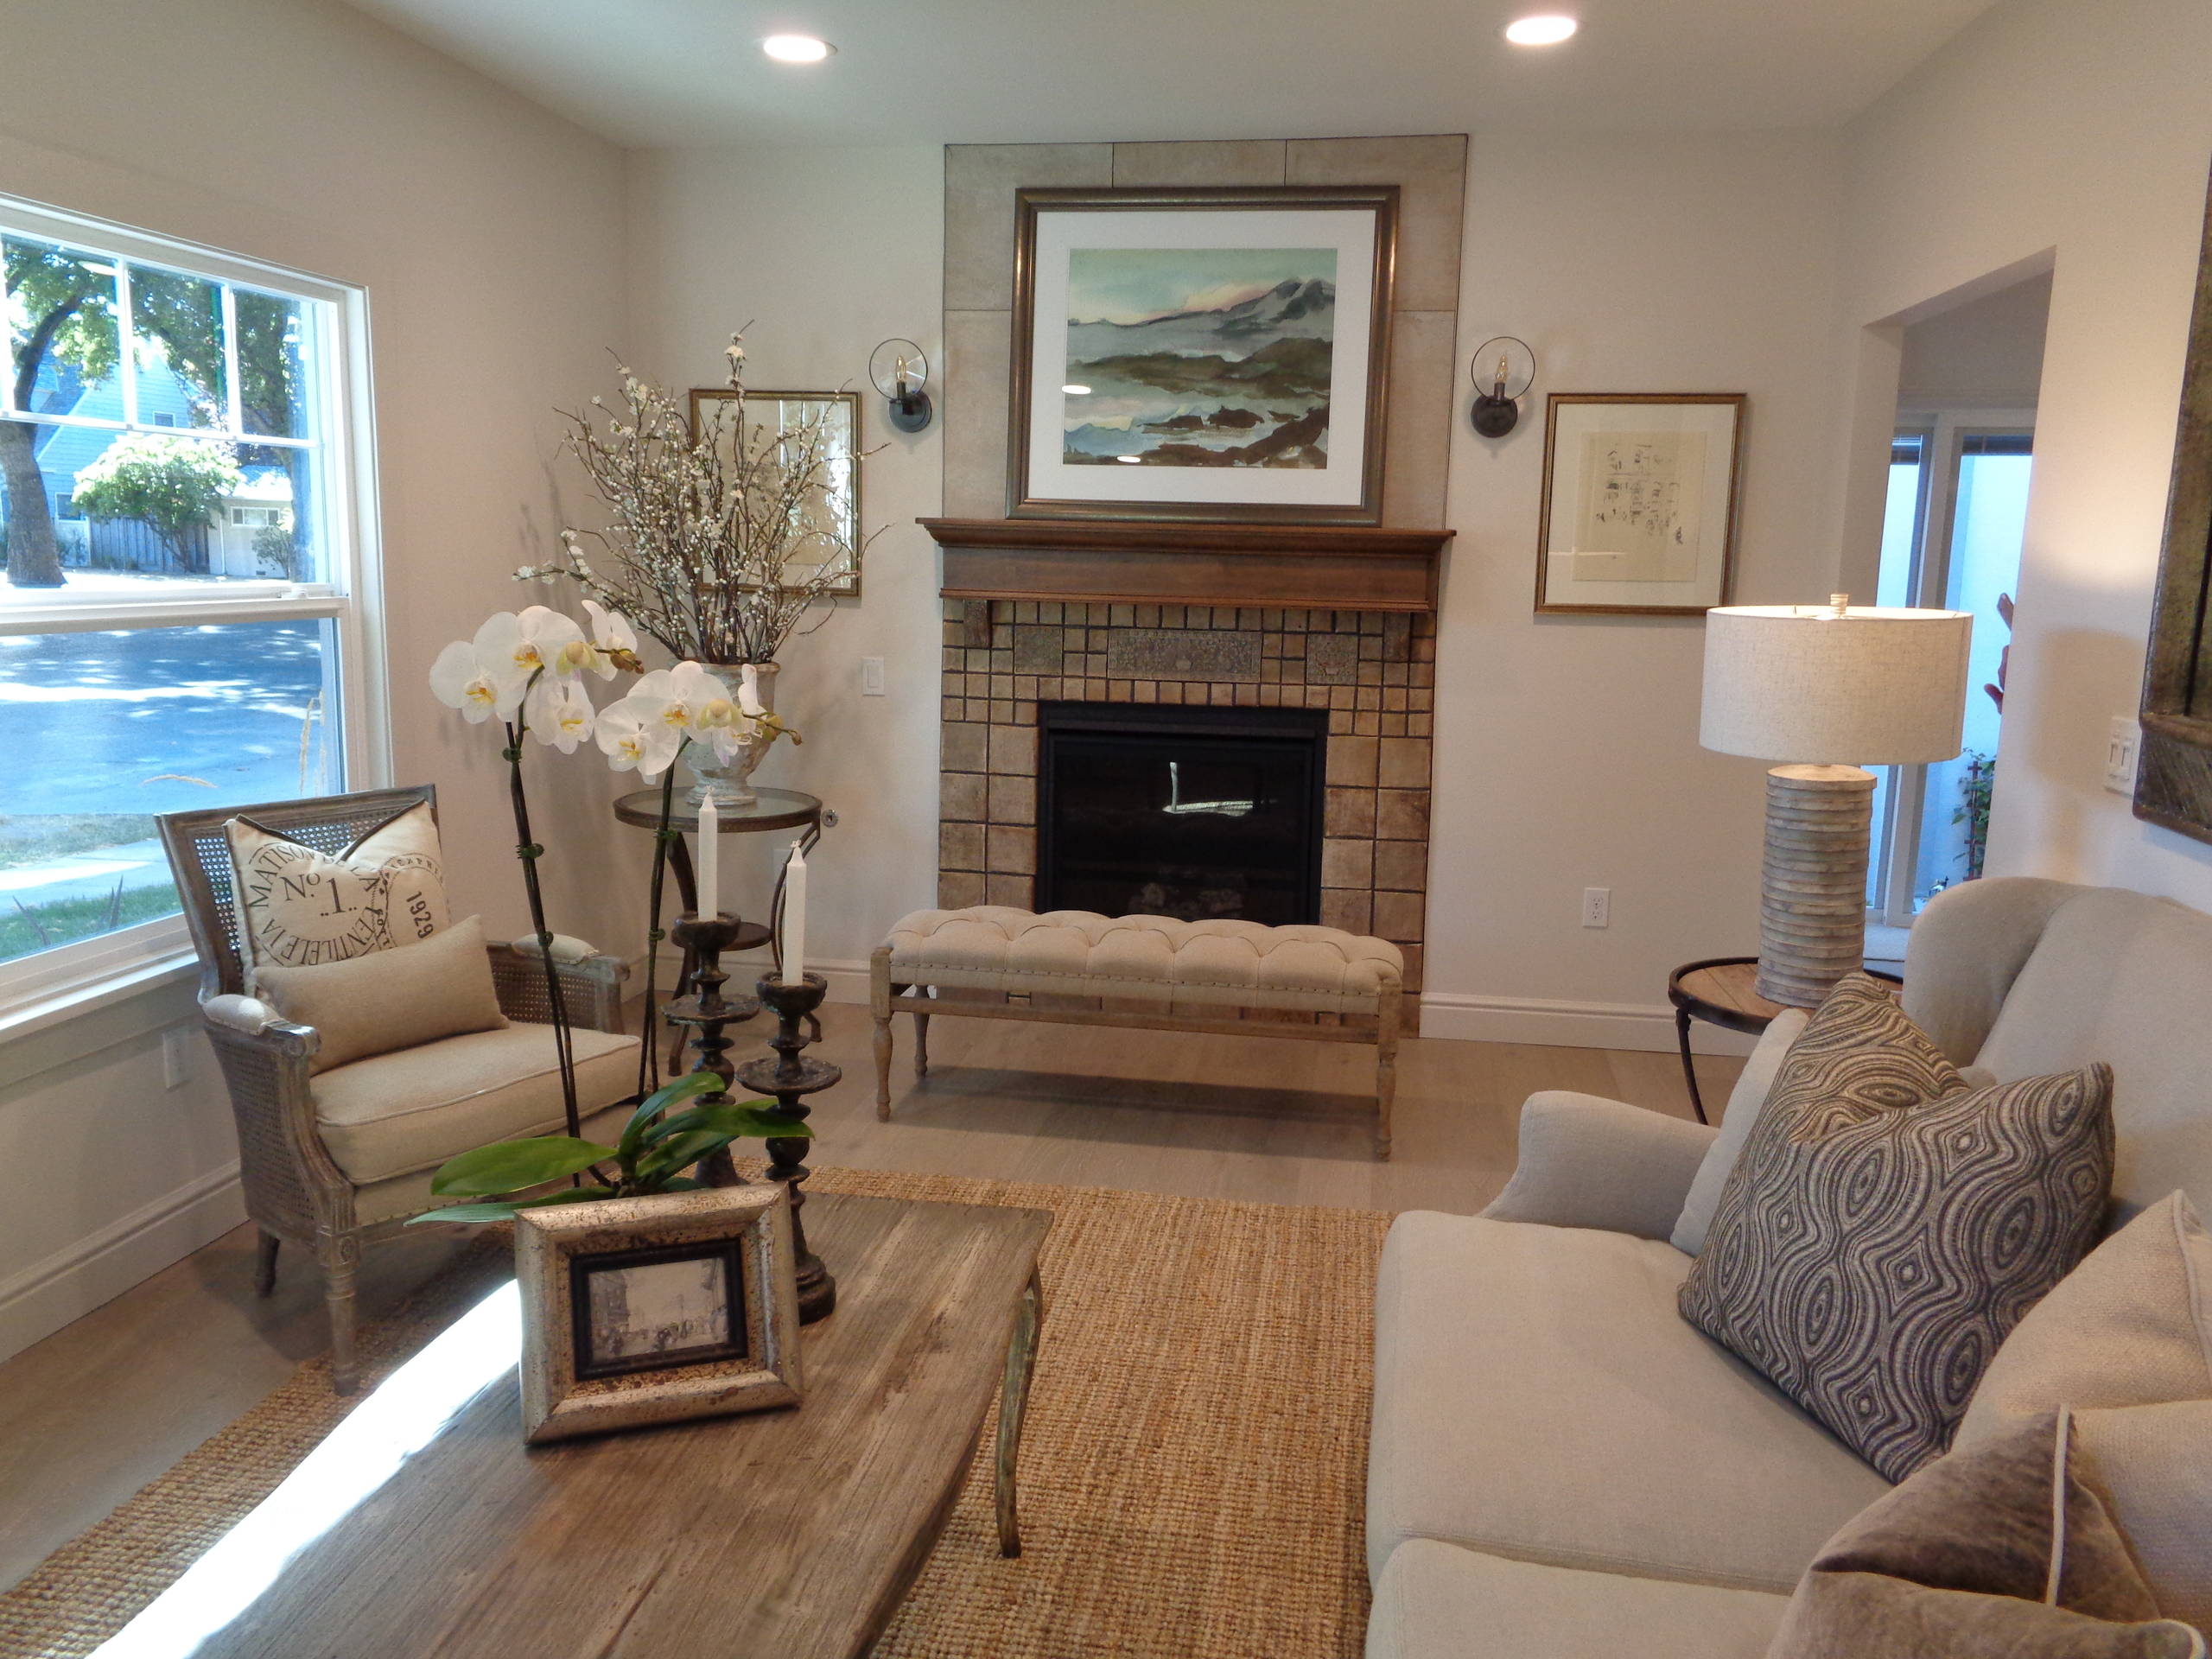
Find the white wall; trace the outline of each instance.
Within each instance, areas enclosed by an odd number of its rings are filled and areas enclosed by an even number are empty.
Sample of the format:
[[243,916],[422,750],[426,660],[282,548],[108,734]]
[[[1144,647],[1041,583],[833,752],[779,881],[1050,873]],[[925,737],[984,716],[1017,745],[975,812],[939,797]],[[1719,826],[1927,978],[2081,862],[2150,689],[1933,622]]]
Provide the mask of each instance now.
[[[0,191],[367,286],[373,334],[396,778],[438,784],[457,901],[506,930],[523,917],[494,744],[484,728],[465,728],[429,696],[423,676],[441,645],[518,596],[505,573],[542,549],[557,490],[551,409],[589,393],[623,325],[620,151],[343,6],[320,0],[114,0],[96,9],[0,0],[0,32],[12,70],[0,110]],[[22,1173],[0,1242],[0,1354],[20,1346],[189,1249],[238,1218],[228,1107],[203,1039],[191,1037],[185,1087],[163,1089],[158,1031],[195,1018],[187,988],[174,983],[0,1052],[0,1160]],[[608,856],[603,773],[581,771],[548,809],[540,837],[579,855],[550,873],[560,926],[615,940],[618,910],[595,868]]]
[[[1998,271],[2056,256],[2037,417],[2037,451],[1989,855],[1992,874],[2034,874],[2138,887],[2212,908],[2212,849],[2133,819],[2126,798],[2101,788],[2107,721],[2136,709],[2164,512],[2212,133],[2212,9],[2199,0],[2008,0],[1967,29],[1851,127],[1840,318],[1846,338]],[[1865,563],[1868,523],[1861,514],[1846,534],[1845,568]],[[1884,397],[1878,373],[1859,380],[1861,404]]]
[[1904,327],[1897,405],[1903,410],[1944,409],[2032,409],[2038,393],[2051,288],[2050,274],[2046,271]]
[[[1516,436],[1495,447],[1457,424],[1450,520],[1459,527],[1443,614],[1427,1030],[1557,1041],[1672,1043],[1662,990],[1667,969],[1688,957],[1754,948],[1761,769],[1700,752],[1694,743],[1701,632],[1691,620],[1535,618],[1531,609],[1542,423],[1541,398]],[[1473,147],[1462,318],[1467,343],[1504,331],[1531,340],[1543,365],[1541,390],[1747,391],[1751,396],[1739,595],[1772,601],[1827,592],[1827,371],[1835,230],[1834,143],[1817,136],[1764,134],[1651,139],[1478,137]],[[900,333],[932,345],[940,278],[941,152],[918,146],[893,149],[661,152],[633,157],[631,230],[642,365],[683,383],[711,380],[725,330],[750,317],[754,385],[860,382],[874,341]],[[936,430],[912,440],[886,433],[868,398],[869,439],[888,446],[867,464],[865,517],[890,528],[871,555],[864,601],[786,654],[790,707],[810,743],[766,765],[760,777],[822,793],[845,820],[817,862],[817,952],[857,968],[894,918],[933,894],[938,628],[933,547],[911,520],[937,510],[941,469]],[[1614,925],[1600,933],[1577,925],[1583,886],[1614,887]],[[879,705],[858,697],[858,658],[886,656],[893,695]]]

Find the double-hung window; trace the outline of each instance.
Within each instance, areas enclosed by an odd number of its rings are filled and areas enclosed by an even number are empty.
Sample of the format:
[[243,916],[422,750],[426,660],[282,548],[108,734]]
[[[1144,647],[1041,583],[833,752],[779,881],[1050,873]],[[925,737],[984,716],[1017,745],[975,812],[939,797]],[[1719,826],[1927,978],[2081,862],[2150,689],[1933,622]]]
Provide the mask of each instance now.
[[0,199],[0,264],[4,264],[4,356],[0,356],[0,1013],[170,961],[188,947],[179,903],[152,820],[164,811],[314,796],[382,782],[385,760],[366,404],[365,298],[358,289]]

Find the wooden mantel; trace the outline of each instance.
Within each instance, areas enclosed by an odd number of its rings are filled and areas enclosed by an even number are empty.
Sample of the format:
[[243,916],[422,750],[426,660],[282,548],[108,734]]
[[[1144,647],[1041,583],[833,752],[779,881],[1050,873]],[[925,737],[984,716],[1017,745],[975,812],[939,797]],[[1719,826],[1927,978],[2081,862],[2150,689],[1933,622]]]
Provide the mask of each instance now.
[[1440,556],[1453,531],[1225,523],[1189,524],[1090,520],[924,518],[918,520],[943,549],[942,596],[952,599],[1012,599],[1302,607],[1424,613],[1435,610]]

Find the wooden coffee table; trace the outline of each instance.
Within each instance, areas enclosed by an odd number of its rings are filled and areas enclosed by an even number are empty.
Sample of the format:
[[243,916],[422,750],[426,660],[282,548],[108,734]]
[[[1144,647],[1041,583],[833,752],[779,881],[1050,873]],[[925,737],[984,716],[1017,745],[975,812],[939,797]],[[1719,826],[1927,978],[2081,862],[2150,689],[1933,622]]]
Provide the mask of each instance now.
[[[690,1659],[707,1656],[847,1659],[870,1648],[920,1570],[954,1506],[994,1396],[1003,1397],[996,1452],[1001,1548],[1018,1554],[1014,1461],[1042,1306],[1037,1263],[1050,1212],[821,1194],[809,1197],[808,1234],[841,1281],[836,1314],[804,1332],[804,1403],[792,1408],[525,1449],[512,1361],[485,1387],[517,1330],[503,1292],[388,1378],[327,1440],[289,1496],[281,1488],[131,1625],[129,1638],[164,1637],[140,1652],[328,1659]],[[368,1490],[323,1530],[286,1537],[283,1516],[325,1497],[352,1465]],[[429,1440],[390,1474],[394,1428],[413,1412]]]

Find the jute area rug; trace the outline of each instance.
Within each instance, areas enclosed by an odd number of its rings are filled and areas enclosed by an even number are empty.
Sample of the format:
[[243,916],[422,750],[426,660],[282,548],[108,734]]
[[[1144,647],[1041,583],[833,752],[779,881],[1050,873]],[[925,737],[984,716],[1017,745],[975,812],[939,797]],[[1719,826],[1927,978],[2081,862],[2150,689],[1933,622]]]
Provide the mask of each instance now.
[[[1372,1281],[1389,1217],[1371,1212],[1275,1206],[942,1177],[823,1170],[812,1190],[1051,1209],[1057,1219],[1043,1254],[1049,1309],[1022,1446],[1022,1557],[998,1555],[986,1449],[924,1573],[875,1650],[878,1659],[1059,1659],[1106,1654],[1130,1659],[1356,1659],[1367,1609],[1361,1520],[1371,1370]],[[111,1636],[266,1494],[344,1414],[317,1360],[0,1599],[0,1655],[76,1659]],[[370,1382],[402,1361],[512,1269],[505,1236],[489,1236],[457,1260],[396,1317],[363,1332]]]

